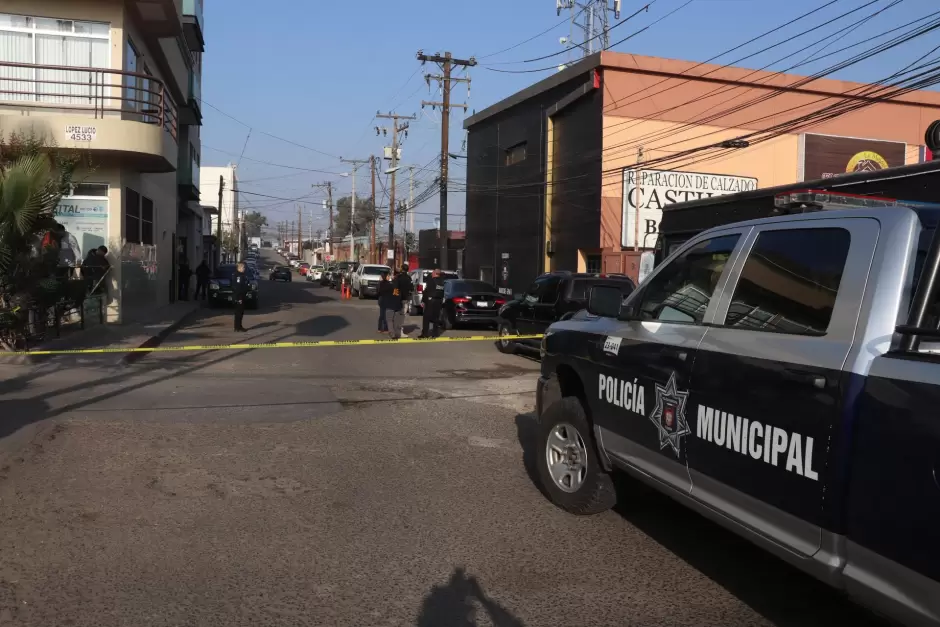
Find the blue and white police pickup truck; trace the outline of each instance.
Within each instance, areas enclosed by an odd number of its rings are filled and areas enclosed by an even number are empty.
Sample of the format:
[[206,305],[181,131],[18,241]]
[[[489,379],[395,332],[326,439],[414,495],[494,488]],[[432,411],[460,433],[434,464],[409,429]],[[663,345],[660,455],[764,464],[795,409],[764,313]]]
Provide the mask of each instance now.
[[908,624],[940,625],[940,304],[940,237],[934,238],[940,207],[807,190],[776,198],[779,216],[720,226],[699,234],[682,244],[626,299],[616,290],[599,286],[592,291],[587,311],[551,326],[543,338],[541,375],[537,390],[539,478],[552,502],[574,514],[596,514],[616,504],[612,471],[625,471],[883,614]]

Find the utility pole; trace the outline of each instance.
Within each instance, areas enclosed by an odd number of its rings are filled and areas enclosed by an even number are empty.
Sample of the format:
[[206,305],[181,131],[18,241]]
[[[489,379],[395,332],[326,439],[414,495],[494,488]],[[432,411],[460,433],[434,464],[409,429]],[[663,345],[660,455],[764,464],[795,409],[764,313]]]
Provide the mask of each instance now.
[[[409,168],[410,177],[409,182],[409,199],[407,215],[409,223],[408,232],[410,232],[413,238],[415,237],[414,228],[414,174],[415,166],[411,165]],[[406,234],[405,245],[406,255],[406,259],[409,251],[407,245],[407,232]]]
[[379,263],[376,257],[376,226],[377,216],[375,187],[376,181],[376,160],[373,155],[370,159],[371,179],[371,198],[373,211],[372,212],[370,247],[370,263]]
[[[396,175],[398,164],[399,133],[406,133],[409,127],[408,120],[416,120],[416,115],[404,116],[392,113],[382,114],[378,112],[375,117],[385,119],[391,119],[393,123],[392,134],[391,160],[392,164],[390,171],[392,177],[389,192],[389,248],[392,252],[392,267],[397,266],[397,261],[395,257],[396,249],[394,238],[395,206],[395,197]],[[399,124],[399,120],[406,120],[405,124]],[[377,133],[381,130],[377,127]]]
[[352,195],[351,202],[349,235],[350,239],[349,261],[356,261],[354,253],[354,233],[356,210],[356,173],[359,166],[370,162],[371,159],[339,159],[343,162],[353,164],[351,175],[352,179]]
[[329,182],[311,185],[314,188],[325,188],[327,191],[327,209],[329,217],[329,226],[327,240],[327,254],[332,255],[333,221],[332,182]]
[[451,52],[445,52],[443,56],[439,54],[425,55],[421,50],[417,54],[417,59],[424,63],[430,61],[438,64],[442,71],[442,75],[425,75],[426,80],[429,85],[431,79],[438,81],[442,88],[442,102],[436,102],[422,101],[422,106],[441,107],[442,119],[440,192],[440,239],[441,269],[448,269],[448,240],[449,234],[447,226],[449,128],[450,108],[457,108],[468,109],[468,104],[451,104],[451,85],[454,81],[467,83],[469,89],[470,77],[455,78],[450,75],[454,66],[468,67],[475,66],[478,62],[472,57],[466,60],[453,58]]
[[[292,239],[295,232],[294,227],[295,223],[292,220],[290,224],[290,229],[288,232],[288,239],[289,240]],[[289,241],[285,243],[287,243],[287,247],[289,252],[290,252],[290,243]]]
[[219,178],[218,207],[217,223],[216,226],[217,236],[218,264],[222,264],[222,257],[223,235],[222,226],[223,206],[223,191],[225,187],[224,177],[220,174]]
[[300,259],[303,260],[302,233],[302,211],[301,206],[299,203],[297,206],[298,218],[297,233],[297,239],[298,247],[297,254]]

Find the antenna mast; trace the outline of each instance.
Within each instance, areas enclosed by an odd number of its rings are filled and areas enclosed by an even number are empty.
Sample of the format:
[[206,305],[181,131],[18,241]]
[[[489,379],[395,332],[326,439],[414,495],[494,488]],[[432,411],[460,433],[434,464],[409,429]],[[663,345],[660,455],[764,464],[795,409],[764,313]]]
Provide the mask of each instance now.
[[556,13],[560,16],[563,10],[569,10],[571,15],[571,24],[568,38],[563,39],[562,43],[568,51],[568,61],[571,62],[609,48],[610,13],[614,13],[614,19],[620,19],[622,0],[556,0]]

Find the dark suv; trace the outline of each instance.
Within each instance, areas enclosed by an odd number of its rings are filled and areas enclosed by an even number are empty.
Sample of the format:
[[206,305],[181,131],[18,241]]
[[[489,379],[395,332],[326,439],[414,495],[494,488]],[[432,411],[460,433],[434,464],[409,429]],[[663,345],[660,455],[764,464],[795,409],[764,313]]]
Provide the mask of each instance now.
[[586,307],[591,288],[597,285],[610,285],[620,289],[625,298],[637,287],[627,275],[555,272],[541,275],[531,284],[522,297],[507,303],[500,310],[499,340],[496,347],[502,352],[512,354],[520,345],[538,348],[541,340],[511,340],[512,335],[524,335],[543,334],[552,323],[567,318]]

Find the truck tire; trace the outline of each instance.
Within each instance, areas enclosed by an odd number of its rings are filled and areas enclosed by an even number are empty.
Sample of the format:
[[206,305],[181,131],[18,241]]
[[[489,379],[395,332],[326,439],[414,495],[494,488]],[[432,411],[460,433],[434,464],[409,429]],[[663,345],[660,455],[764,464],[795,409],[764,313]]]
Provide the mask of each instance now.
[[539,421],[536,454],[538,475],[542,488],[554,504],[570,513],[578,515],[592,515],[606,511],[616,504],[616,492],[612,478],[604,469],[599,460],[591,426],[580,401],[577,397],[564,397],[544,410]]
[[359,300],[363,300],[366,298],[364,293],[360,290],[357,291],[357,296]]
[[497,349],[504,354],[514,354],[518,351],[518,346],[516,342],[505,338],[518,334],[510,322],[499,322],[498,331],[500,338],[496,343]]

